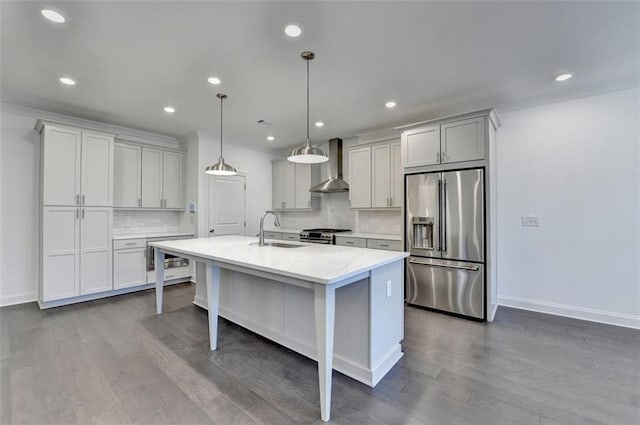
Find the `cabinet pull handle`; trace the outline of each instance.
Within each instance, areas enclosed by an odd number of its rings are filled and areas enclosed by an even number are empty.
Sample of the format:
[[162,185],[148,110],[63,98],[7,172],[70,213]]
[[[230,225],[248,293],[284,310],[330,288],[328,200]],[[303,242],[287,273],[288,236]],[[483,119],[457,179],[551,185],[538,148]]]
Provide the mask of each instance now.
[[440,152],[437,152],[437,161],[439,162],[441,161],[440,156],[441,158]]
[[347,244],[354,244],[354,242],[350,241],[346,241]]
[[379,244],[379,246],[385,247],[389,247],[389,245],[387,244]]
[[83,194],[81,198],[81,202],[83,206],[85,203],[85,195]]
[[76,219],[80,218],[79,217],[79,208],[77,208],[76,211]]
[[128,246],[135,245],[136,245],[136,242],[131,242],[130,243],[126,243],[124,244]]
[[84,220],[85,217],[85,210],[86,209],[82,208],[81,215]]
[[138,206],[140,207],[142,206],[142,202],[141,198],[138,198]]
[[393,206],[393,198],[389,198],[390,200],[389,201],[389,205],[392,206]]
[[80,203],[80,196],[78,193],[76,196],[76,204],[79,205]]

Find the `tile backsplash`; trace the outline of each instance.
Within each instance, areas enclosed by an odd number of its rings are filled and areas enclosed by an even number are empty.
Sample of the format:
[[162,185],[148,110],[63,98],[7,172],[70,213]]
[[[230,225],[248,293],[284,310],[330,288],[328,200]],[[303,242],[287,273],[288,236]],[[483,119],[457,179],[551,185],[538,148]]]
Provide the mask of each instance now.
[[357,232],[388,234],[401,234],[401,210],[379,210],[375,211],[363,210],[352,210],[349,206],[348,192],[342,193],[320,194],[320,209],[309,212],[284,211],[279,213],[281,220],[281,226],[285,228],[300,229],[318,227],[347,228]]
[[181,219],[184,213],[179,211],[158,211],[136,210],[114,210],[113,221],[113,234],[135,233],[148,232],[175,232],[180,231]]

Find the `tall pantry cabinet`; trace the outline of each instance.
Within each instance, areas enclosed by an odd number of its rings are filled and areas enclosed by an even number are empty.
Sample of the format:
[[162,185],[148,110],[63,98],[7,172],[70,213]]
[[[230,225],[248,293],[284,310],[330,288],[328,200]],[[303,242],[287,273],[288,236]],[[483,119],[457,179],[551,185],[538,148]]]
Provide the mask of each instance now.
[[39,120],[35,127],[41,135],[41,234],[39,300],[41,304],[57,300],[112,290],[113,159],[114,155],[114,135],[65,125],[53,122]]

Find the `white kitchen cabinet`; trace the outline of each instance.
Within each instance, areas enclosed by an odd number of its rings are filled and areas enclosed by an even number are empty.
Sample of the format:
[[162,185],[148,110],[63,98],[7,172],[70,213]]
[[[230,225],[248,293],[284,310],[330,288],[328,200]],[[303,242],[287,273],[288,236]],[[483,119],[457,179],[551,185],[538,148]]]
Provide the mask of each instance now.
[[80,292],[80,277],[79,273],[80,261],[80,220],[78,207],[44,207],[42,218],[41,252],[42,264],[39,295],[42,301],[47,301],[78,296]]
[[402,205],[404,196],[403,189],[403,180],[404,176],[402,171],[401,154],[401,142],[392,142],[390,146],[390,206],[394,208],[400,208]]
[[402,174],[400,156],[400,142],[379,143],[367,146],[357,147],[349,150],[350,196],[350,208],[374,208],[379,209],[400,207],[402,203]]
[[401,151],[402,157],[402,163],[404,167],[416,167],[479,160],[485,159],[486,127],[487,118],[482,116],[420,127],[403,130]]
[[162,208],[163,204],[163,194],[162,190],[163,178],[163,171],[162,167],[163,153],[161,150],[146,147],[142,149],[142,176],[141,183],[142,207],[147,208]]
[[114,140],[112,135],[68,127],[54,125],[39,121],[36,128],[40,129],[42,136],[42,199],[43,205],[69,206],[113,206],[113,158]]
[[114,207],[125,208],[134,208],[142,206],[141,201],[141,156],[142,152],[139,146],[120,143],[115,143],[114,148]]
[[485,155],[485,117],[481,117],[471,119],[452,122],[441,125],[441,147],[442,163],[449,163],[484,159]]
[[311,192],[309,192],[311,185],[311,164],[301,164],[295,163],[294,188],[295,188],[294,201],[294,207],[297,209],[311,208]]
[[114,289],[119,289],[142,285],[146,284],[147,271],[146,264],[146,248],[132,248],[130,249],[114,249],[113,254],[113,285]]
[[406,131],[402,133],[402,162],[405,167],[410,167],[440,164],[440,126],[429,126],[431,127],[422,128]]
[[390,196],[390,147],[388,144],[372,146],[371,151],[371,207],[378,208],[384,208],[389,206]]
[[178,152],[166,151],[152,148],[142,147],[141,176],[141,204],[143,208],[183,209],[184,173],[183,165],[184,161],[184,155]]
[[42,261],[41,298],[44,302],[107,291],[112,289],[112,251],[111,247],[112,209],[108,207],[44,207],[42,218]]
[[303,210],[312,208],[312,199],[309,190],[312,185],[314,174],[314,170],[311,164],[299,164],[288,161],[278,161],[273,163],[272,173],[273,175],[273,210]]
[[349,149],[349,203],[351,208],[370,208],[372,196],[371,191],[372,186],[371,161],[371,146]]

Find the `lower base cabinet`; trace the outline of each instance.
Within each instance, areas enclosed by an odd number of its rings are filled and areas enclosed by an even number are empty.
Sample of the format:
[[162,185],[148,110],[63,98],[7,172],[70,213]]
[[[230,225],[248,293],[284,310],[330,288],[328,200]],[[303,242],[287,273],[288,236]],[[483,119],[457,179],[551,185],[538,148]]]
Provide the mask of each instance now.
[[120,289],[147,284],[146,248],[135,248],[129,249],[114,250],[114,278],[113,283],[114,289]]

